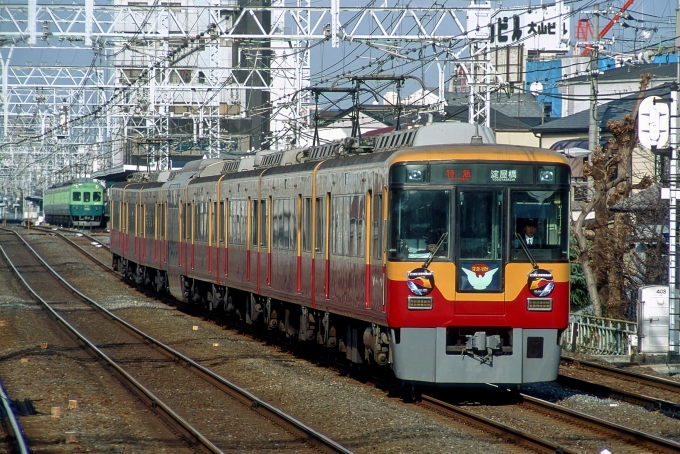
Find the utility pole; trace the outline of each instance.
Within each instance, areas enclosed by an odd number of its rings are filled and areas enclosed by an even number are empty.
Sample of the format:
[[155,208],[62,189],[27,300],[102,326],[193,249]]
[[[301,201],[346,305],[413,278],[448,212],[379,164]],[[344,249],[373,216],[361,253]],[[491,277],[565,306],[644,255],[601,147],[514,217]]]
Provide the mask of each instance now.
[[599,127],[597,119],[597,106],[598,84],[598,70],[599,34],[599,5],[595,3],[593,14],[593,44],[591,47],[591,58],[590,63],[591,83],[590,106],[589,131],[589,151],[592,153],[596,151],[599,144]]
[[[671,154],[669,174],[669,242],[668,248],[669,266],[669,308],[670,312],[669,347],[669,358],[680,353],[680,329],[679,325],[680,307],[678,285],[678,271],[677,267],[678,239],[677,234],[678,226],[677,219],[678,209],[677,205],[678,197],[678,170],[677,165],[679,157],[678,151],[679,143],[678,132],[680,128],[678,106],[678,81],[680,81],[680,58],[676,65],[676,81],[671,87],[670,95],[671,99],[670,141],[671,147]],[[680,48],[680,0],[676,6],[675,47],[676,56]]]

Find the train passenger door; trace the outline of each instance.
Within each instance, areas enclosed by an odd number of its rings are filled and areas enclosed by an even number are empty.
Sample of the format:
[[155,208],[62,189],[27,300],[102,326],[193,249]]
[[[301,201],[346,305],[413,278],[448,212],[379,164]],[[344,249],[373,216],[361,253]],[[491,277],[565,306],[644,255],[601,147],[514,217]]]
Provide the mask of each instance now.
[[[166,256],[165,261],[169,267],[174,267],[179,266],[180,259],[181,225],[181,205],[179,199],[178,189],[179,185],[172,185],[168,191],[167,200],[166,232],[165,234],[166,242]],[[168,238],[172,238],[174,241],[168,241]]]
[[367,244],[370,245],[367,255],[369,257],[370,269],[370,305],[372,309],[385,311],[385,271],[383,235],[384,224],[383,199],[383,194],[375,194],[372,198],[372,203],[370,207],[370,211],[367,215],[367,226],[370,226],[370,230],[367,234]]
[[260,201],[260,220],[259,224],[260,234],[260,253],[259,251],[260,256],[265,258],[265,272],[260,271],[260,275],[267,273],[266,274],[266,282],[268,287],[271,286],[272,274],[270,247],[269,215],[271,207],[271,198],[265,198]]
[[312,234],[312,247],[311,280],[312,306],[316,307],[316,300],[317,294],[328,300],[329,295],[328,233],[329,229],[328,223],[330,206],[330,192],[323,196],[318,196],[311,202],[313,205],[312,221],[313,225]]

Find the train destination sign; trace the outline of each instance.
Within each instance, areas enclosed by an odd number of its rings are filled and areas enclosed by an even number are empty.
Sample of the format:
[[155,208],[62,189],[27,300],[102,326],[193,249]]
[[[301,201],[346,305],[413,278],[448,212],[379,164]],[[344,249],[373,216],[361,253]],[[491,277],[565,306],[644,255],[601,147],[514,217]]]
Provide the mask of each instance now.
[[390,182],[395,183],[420,184],[424,183],[441,184],[455,184],[459,185],[504,183],[509,184],[569,184],[569,169],[565,166],[535,166],[531,164],[513,164],[501,162],[497,163],[479,164],[466,162],[462,163],[434,163],[429,165],[417,164],[411,164],[394,166],[390,175]]

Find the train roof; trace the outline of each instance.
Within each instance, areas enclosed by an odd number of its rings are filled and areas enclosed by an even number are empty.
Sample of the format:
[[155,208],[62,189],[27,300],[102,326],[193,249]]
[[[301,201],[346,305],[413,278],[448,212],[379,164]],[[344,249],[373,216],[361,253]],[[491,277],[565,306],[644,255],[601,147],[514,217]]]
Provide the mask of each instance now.
[[69,187],[76,184],[98,184],[103,187],[106,185],[98,180],[90,178],[75,178],[77,179],[70,180],[65,182],[59,183],[48,188],[47,191],[59,189]]
[[188,162],[180,171],[135,174],[130,180],[141,183],[162,182],[181,183],[196,179],[203,181],[208,179],[244,176],[243,172],[267,170],[267,174],[288,173],[291,169],[287,166],[296,165],[296,171],[306,164],[313,167],[323,160],[322,168],[331,168],[355,163],[379,162],[390,158],[402,160],[415,160],[442,159],[442,153],[450,153],[455,150],[458,155],[457,159],[479,159],[479,152],[492,153],[500,159],[527,161],[529,155],[557,162],[564,161],[553,152],[537,148],[516,146],[497,145],[493,130],[484,126],[451,121],[434,123],[428,125],[362,138],[347,138],[322,145],[278,151],[274,150],[264,150],[234,159],[205,159]]

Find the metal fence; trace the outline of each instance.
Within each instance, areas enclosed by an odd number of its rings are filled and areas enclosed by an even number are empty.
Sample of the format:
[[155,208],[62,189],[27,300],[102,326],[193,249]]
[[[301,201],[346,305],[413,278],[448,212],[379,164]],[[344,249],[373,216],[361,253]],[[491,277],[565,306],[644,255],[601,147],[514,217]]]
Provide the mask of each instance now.
[[570,314],[569,324],[562,336],[561,344],[563,349],[567,351],[587,354],[602,355],[630,355],[637,352],[637,336],[638,332],[637,323],[623,320],[609,319],[587,315]]

